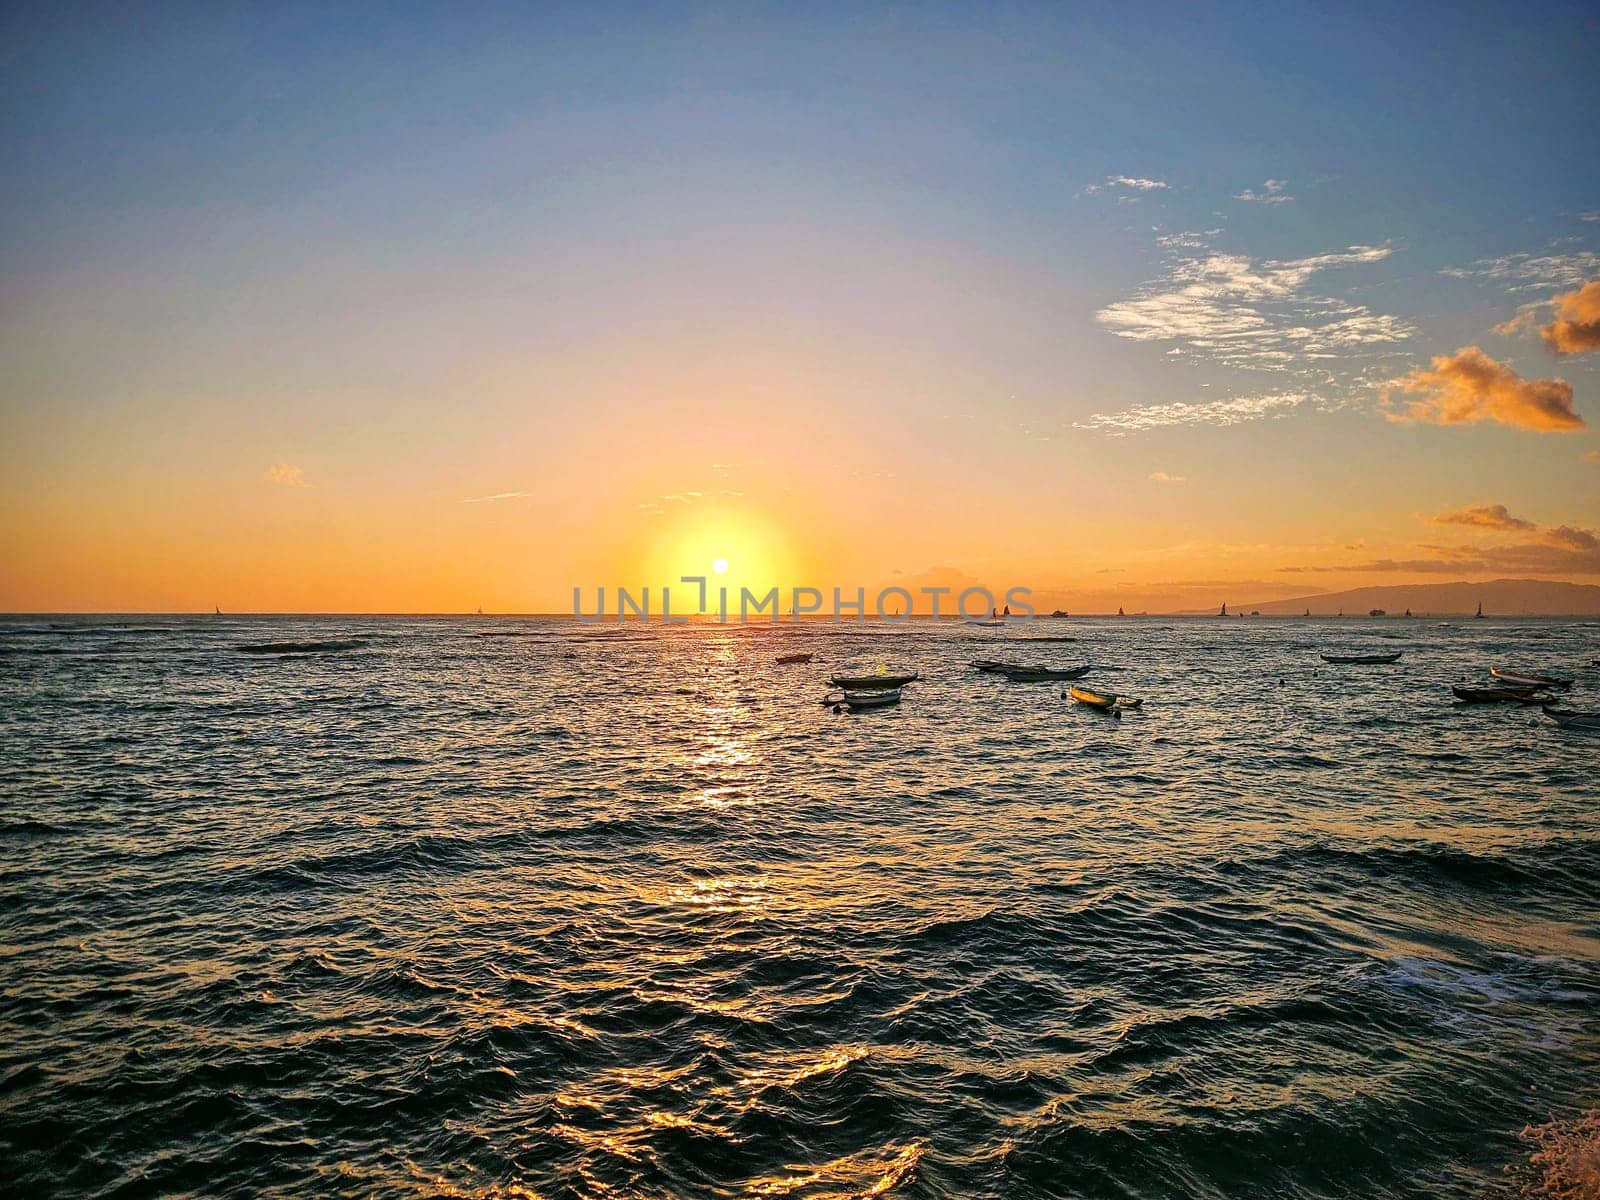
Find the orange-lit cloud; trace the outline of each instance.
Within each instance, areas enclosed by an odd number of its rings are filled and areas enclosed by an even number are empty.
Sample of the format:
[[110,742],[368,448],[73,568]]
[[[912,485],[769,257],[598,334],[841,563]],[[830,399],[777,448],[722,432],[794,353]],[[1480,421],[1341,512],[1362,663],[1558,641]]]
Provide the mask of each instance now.
[[1150,474],[1149,479],[1158,483],[1169,484],[1181,484],[1186,482],[1186,477],[1181,475],[1176,475],[1163,471],[1158,470]]
[[1432,517],[1432,523],[1439,525],[1457,525],[1486,529],[1526,531],[1537,528],[1533,522],[1513,516],[1504,504],[1472,506]]
[[1570,384],[1560,379],[1525,380],[1512,369],[1488,356],[1477,346],[1467,346],[1452,356],[1434,356],[1431,370],[1419,368],[1383,387],[1384,402],[1391,405],[1397,395],[1417,397],[1386,415],[1394,422],[1450,425],[1490,421],[1520,429],[1541,432],[1570,432],[1586,428],[1586,422],[1572,410],[1573,390]]
[[1580,456],[1580,461],[1600,465],[1600,450],[1592,450]]
[[1558,355],[1570,355],[1600,350],[1600,279],[1587,283],[1576,291],[1554,296],[1555,321],[1539,329],[1542,340]]
[[301,467],[285,462],[279,462],[270,467],[262,478],[269,482],[284,486],[303,488],[313,486],[305,478]]

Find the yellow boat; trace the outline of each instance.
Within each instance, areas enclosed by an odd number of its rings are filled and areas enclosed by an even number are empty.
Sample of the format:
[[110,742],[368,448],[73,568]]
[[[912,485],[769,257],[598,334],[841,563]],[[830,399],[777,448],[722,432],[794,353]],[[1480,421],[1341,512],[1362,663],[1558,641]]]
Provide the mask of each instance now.
[[1074,685],[1068,689],[1068,695],[1076,702],[1103,710],[1109,710],[1119,705],[1126,707],[1135,707],[1142,703],[1142,700],[1125,698],[1116,694],[1101,693],[1085,687]]

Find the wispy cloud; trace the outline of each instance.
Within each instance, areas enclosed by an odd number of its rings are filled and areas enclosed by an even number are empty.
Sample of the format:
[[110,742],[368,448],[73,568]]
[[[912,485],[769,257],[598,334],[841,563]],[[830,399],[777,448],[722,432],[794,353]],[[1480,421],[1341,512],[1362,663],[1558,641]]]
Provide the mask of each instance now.
[[1405,559],[1383,558],[1337,567],[1312,569],[1380,573],[1480,574],[1497,573],[1516,575],[1562,574],[1600,574],[1600,536],[1592,530],[1568,524],[1544,526],[1514,515],[1502,504],[1472,506],[1430,518],[1433,525],[1457,526],[1480,531],[1518,535],[1519,541],[1490,545],[1417,545],[1431,556]]
[[1375,263],[1390,257],[1389,247],[1355,246],[1343,251],[1290,260],[1254,260],[1241,255],[1215,254],[1181,259],[1161,278],[1130,299],[1111,304],[1097,312],[1097,320],[1116,335],[1138,341],[1178,341],[1190,349],[1232,365],[1277,368],[1320,358],[1332,358],[1367,345],[1396,343],[1411,336],[1414,328],[1398,317],[1374,313],[1362,305],[1306,292],[1306,284],[1319,273],[1337,267]]
[[1200,402],[1174,402],[1166,404],[1137,406],[1115,413],[1090,415],[1085,422],[1074,422],[1074,428],[1101,431],[1116,435],[1172,426],[1201,425],[1231,426],[1263,417],[1284,415],[1291,410],[1314,399],[1309,393],[1294,392],[1237,397],[1223,400]]
[[528,497],[533,494],[523,491],[511,491],[463,499],[462,503],[487,503]]
[[1600,350],[1600,279],[1587,283],[1576,291],[1555,296],[1553,301],[1555,321],[1540,328],[1540,335],[1545,344],[1558,355],[1570,355]]
[[1511,291],[1532,291],[1556,288],[1576,288],[1600,271],[1600,256],[1591,251],[1584,250],[1561,253],[1521,253],[1495,258],[1481,259],[1467,266],[1446,268],[1440,273],[1446,276],[1463,279],[1483,279],[1508,286]]
[[1463,526],[1482,529],[1528,531],[1538,528],[1533,522],[1513,516],[1503,504],[1473,506],[1436,515],[1431,520],[1433,524]]
[[263,477],[265,481],[282,486],[301,488],[308,488],[314,486],[305,477],[301,467],[285,462],[280,462],[271,466],[265,473]]
[[1580,461],[1593,464],[1600,465],[1600,450],[1593,450],[1587,452],[1580,456]]
[[[1527,380],[1474,346],[1467,346],[1452,356],[1435,356],[1430,369],[1419,368],[1382,386],[1382,394],[1391,422],[1450,425],[1492,422],[1523,430],[1539,432],[1573,432],[1587,427],[1585,421],[1573,411],[1573,389],[1569,383],[1558,379]],[[1396,397],[1415,397],[1395,407]]]
[[1103,190],[1123,189],[1135,192],[1148,192],[1169,190],[1170,186],[1166,181],[1162,180],[1121,175],[1107,176],[1103,183],[1088,185],[1082,189],[1082,194],[1092,195]]
[[1164,484],[1181,484],[1186,482],[1186,477],[1181,475],[1176,475],[1163,471],[1158,470],[1150,474],[1149,479],[1156,482]]
[[1280,204],[1292,201],[1293,197],[1286,193],[1287,181],[1270,179],[1264,181],[1259,191],[1246,187],[1232,197],[1239,201],[1271,204]]

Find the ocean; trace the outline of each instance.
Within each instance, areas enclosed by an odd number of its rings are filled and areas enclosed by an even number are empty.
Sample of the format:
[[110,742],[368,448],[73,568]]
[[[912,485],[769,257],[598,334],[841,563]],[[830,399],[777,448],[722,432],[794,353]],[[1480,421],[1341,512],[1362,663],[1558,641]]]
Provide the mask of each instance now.
[[[1484,1197],[1542,1187],[1525,1126],[1574,1120],[1600,1100],[1600,739],[1561,731],[1528,707],[1454,705],[1446,686],[1502,664],[1576,674],[1573,707],[1600,708],[1600,623],[1545,620],[1070,619],[988,630],[961,625],[589,626],[552,618],[10,617],[0,620],[0,1190],[17,1196],[908,1197]],[[1145,698],[1117,719],[1062,700],[1060,684],[1014,685],[970,668],[973,657],[1096,665],[1085,681]],[[829,672],[849,665],[920,670],[899,707],[850,715],[820,704]],[[1327,666],[1318,651],[1395,651],[1396,666]],[[247,644],[357,640],[343,652],[245,653]]]

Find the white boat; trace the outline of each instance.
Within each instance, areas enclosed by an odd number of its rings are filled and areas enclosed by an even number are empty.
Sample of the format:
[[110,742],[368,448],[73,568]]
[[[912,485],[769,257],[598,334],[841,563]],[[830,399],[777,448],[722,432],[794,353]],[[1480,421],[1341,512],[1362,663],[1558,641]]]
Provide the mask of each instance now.
[[902,688],[897,687],[868,691],[852,691],[844,690],[830,693],[825,703],[835,707],[843,706],[852,710],[882,707],[897,704],[902,700]]
[[1574,679],[1524,672],[1515,672],[1496,667],[1490,667],[1490,674],[1509,683],[1530,686],[1561,689],[1571,688]]

